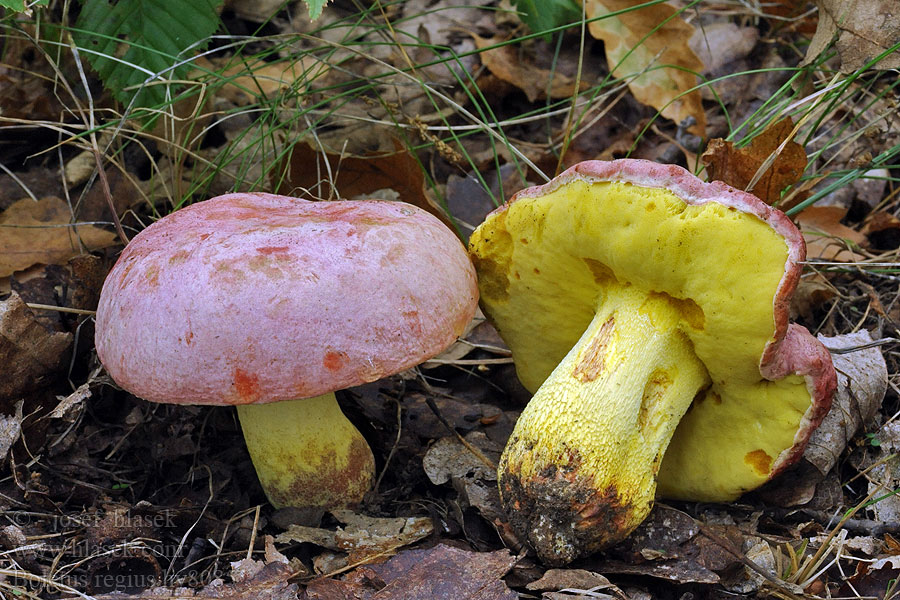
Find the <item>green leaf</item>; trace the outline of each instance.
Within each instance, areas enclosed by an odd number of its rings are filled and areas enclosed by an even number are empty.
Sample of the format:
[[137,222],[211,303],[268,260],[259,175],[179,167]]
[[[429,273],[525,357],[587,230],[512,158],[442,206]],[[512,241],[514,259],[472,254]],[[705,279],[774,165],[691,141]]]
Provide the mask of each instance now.
[[304,0],[309,12],[310,20],[313,21],[317,19],[321,16],[324,6],[327,4],[328,0]]
[[219,18],[215,10],[222,0],[188,0],[176,2],[164,0],[86,0],[78,17],[73,35],[75,42],[101,77],[105,85],[121,102],[128,104],[135,100],[135,107],[163,106],[166,98],[166,85],[158,82],[184,77],[189,67],[185,65],[173,70],[173,66],[204,46],[197,43],[209,37],[219,26]]
[[[25,0],[0,0],[0,8],[5,8],[10,9],[14,12],[24,12],[26,9],[26,4]],[[29,10],[36,7],[47,6],[50,0],[32,0],[28,5]]]
[[538,33],[569,24],[580,22],[582,14],[582,10],[578,3],[573,0],[513,0],[522,20],[533,32]]

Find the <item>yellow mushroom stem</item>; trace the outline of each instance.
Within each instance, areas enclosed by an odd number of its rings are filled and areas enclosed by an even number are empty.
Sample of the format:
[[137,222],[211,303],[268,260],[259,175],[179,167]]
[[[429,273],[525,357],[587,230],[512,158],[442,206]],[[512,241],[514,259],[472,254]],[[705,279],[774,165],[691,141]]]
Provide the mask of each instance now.
[[515,531],[526,536],[546,564],[559,565],[623,539],[648,515],[654,499],[657,473],[663,455],[679,421],[696,395],[710,384],[708,373],[682,330],[697,305],[662,293],[647,292],[630,285],[610,285],[593,319],[581,338],[536,392],[519,419],[502,456],[499,469],[501,497]]
[[265,404],[239,405],[237,409],[246,444],[261,484],[271,504],[277,508],[289,506],[335,508],[358,504],[371,487],[374,476],[374,460],[371,450],[363,437],[342,412],[332,392],[317,397]]

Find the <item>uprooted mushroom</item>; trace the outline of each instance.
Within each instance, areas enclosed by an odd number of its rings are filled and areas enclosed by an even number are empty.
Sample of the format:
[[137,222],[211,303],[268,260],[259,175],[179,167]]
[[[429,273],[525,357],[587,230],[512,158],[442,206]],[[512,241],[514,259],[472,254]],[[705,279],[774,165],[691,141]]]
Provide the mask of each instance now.
[[788,303],[798,281],[805,249],[801,235],[786,216],[753,196],[716,182],[706,184],[681,168],[638,160],[590,161],[574,166],[544,186],[524,190],[489,216],[470,238],[470,251],[478,272],[483,309],[512,350],[520,380],[535,394],[517,423],[501,459],[499,477],[502,500],[515,530],[550,564],[562,564],[623,539],[648,515],[658,486],[667,495],[685,499],[730,500],[770,479],[800,456],[810,434],[829,408],[836,379],[828,351],[803,327],[788,323]]

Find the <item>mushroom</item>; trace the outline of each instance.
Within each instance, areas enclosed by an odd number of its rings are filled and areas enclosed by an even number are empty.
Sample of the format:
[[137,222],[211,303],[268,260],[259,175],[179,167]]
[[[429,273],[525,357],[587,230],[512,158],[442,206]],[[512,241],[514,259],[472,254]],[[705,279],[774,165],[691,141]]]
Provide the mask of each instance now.
[[[478,272],[483,310],[512,350],[519,379],[534,395],[518,420],[502,456],[498,473],[502,501],[515,531],[532,545],[544,562],[559,565],[622,540],[648,515],[654,500],[658,473],[665,492],[681,498],[730,499],[761,484],[799,457],[811,432],[827,411],[836,382],[828,351],[802,327],[788,324],[788,304],[799,277],[805,248],[801,235],[786,216],[753,196],[718,182],[704,183],[680,167],[628,159],[609,162],[586,161],[569,169],[544,186],[523,190],[488,217],[471,236],[469,249]],[[672,458],[662,458],[674,435]],[[675,430],[687,411],[683,429]]]
[[128,244],[104,283],[96,317],[96,350],[106,370],[120,387],[146,400],[162,403],[236,405],[249,452],[267,497],[274,506],[340,507],[358,503],[371,486],[374,470],[373,454],[362,436],[340,411],[333,391],[376,380],[417,365],[452,343],[473,317],[478,295],[474,270],[459,239],[435,217],[409,204],[384,201],[315,202],[262,193],[237,193],[217,197],[174,212],[146,228]]

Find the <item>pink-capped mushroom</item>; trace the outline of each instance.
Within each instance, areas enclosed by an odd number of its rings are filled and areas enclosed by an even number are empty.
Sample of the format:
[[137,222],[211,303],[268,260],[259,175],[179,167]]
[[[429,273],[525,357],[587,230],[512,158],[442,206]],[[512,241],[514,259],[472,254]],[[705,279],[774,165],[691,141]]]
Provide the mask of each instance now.
[[381,201],[315,202],[262,193],[233,193],[197,203],[166,216],[142,231],[128,244],[104,283],[96,318],[96,349],[103,364],[118,386],[153,403],[236,405],[249,452],[265,493],[274,506],[336,507],[357,504],[370,487],[374,471],[373,454],[363,437],[343,415],[333,394],[336,390],[376,380],[414,366],[440,352],[457,338],[474,315],[478,295],[474,270],[459,239],[434,216],[406,203]]

